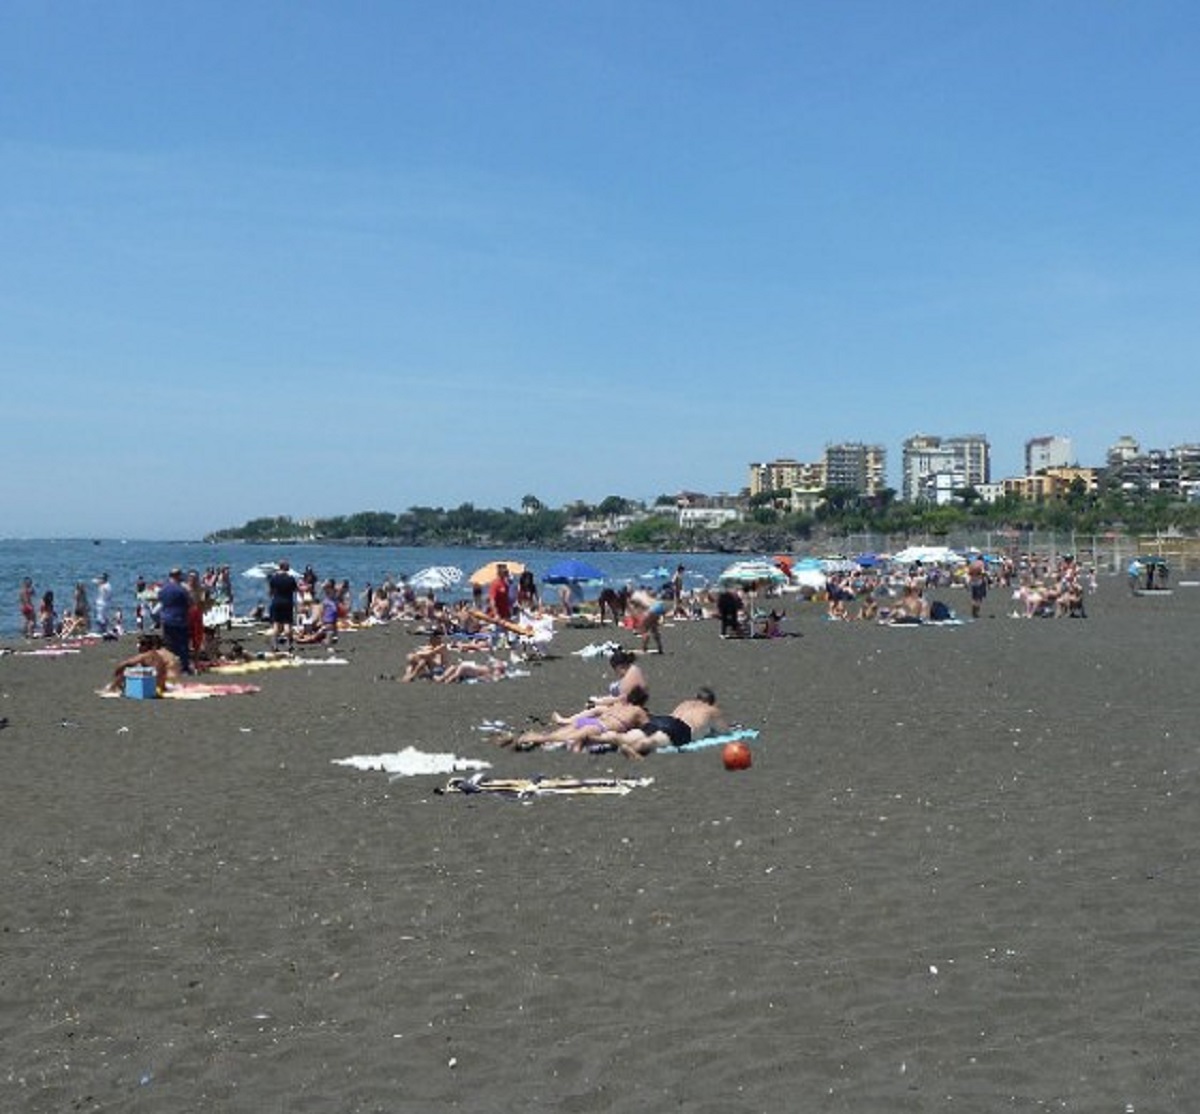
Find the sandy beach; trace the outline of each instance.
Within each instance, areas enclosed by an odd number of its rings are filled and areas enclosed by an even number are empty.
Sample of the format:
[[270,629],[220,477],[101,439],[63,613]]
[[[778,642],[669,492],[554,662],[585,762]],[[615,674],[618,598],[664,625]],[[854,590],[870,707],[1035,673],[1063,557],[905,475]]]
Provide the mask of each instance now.
[[[616,756],[501,752],[477,726],[573,708],[610,679],[603,661],[572,652],[614,633],[564,629],[528,676],[486,685],[395,684],[413,637],[400,624],[345,636],[345,666],[315,665],[252,675],[261,693],[200,701],[100,699],[95,694],[131,641],[57,658],[10,655],[0,658],[0,791],[6,886],[0,925],[0,1107],[14,1111],[735,1111],[1178,1111],[1200,1091],[1194,1047],[1200,1009],[1196,643],[1200,588],[1153,600],[1131,598],[1121,580],[1104,580],[1085,620],[1016,620],[998,591],[977,623],[908,629],[823,621],[820,606],[789,603],[788,639],[723,642],[713,621],[668,625],[665,655],[644,660],[656,711],[711,683],[731,717],[759,731],[752,770],[726,773],[716,749],[631,763]],[[339,758],[412,747],[491,761],[497,775],[569,774],[654,778],[625,796],[516,799],[436,794],[446,775],[398,779],[333,764]],[[963,613],[963,592],[940,593]]]

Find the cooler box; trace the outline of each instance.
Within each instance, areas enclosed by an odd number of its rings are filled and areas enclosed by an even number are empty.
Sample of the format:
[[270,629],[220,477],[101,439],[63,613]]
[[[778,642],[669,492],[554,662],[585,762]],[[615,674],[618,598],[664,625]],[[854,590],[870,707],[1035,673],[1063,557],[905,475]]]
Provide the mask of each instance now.
[[126,670],[124,676],[124,696],[135,699],[153,699],[157,697],[157,676],[154,667],[131,667]]

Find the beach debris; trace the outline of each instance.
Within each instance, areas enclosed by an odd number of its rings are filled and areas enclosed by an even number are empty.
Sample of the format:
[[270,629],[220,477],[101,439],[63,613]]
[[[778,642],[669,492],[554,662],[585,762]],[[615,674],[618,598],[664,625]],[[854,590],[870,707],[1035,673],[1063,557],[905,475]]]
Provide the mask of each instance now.
[[603,642],[590,644],[573,652],[574,656],[578,656],[585,659],[611,655],[614,651],[620,648],[620,644],[610,640]]

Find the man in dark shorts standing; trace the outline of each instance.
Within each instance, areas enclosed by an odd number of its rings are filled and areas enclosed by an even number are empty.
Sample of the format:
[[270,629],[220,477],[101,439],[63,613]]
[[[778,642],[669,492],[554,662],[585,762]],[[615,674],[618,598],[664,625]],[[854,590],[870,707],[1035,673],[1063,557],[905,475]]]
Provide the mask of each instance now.
[[158,594],[159,617],[165,648],[178,658],[181,674],[191,674],[190,652],[189,612],[192,603],[190,594],[182,582],[183,577],[182,570],[177,567],[171,569],[167,580],[160,588]]
[[268,587],[270,595],[269,619],[273,627],[273,646],[278,649],[282,638],[286,635],[286,643],[289,653],[294,649],[295,598],[298,588],[296,580],[290,571],[290,563],[286,560],[280,560],[278,569],[268,578]]
[[967,572],[968,585],[971,603],[971,613],[973,618],[980,618],[982,606],[987,597],[988,585],[988,575],[983,557],[979,556],[969,564]]

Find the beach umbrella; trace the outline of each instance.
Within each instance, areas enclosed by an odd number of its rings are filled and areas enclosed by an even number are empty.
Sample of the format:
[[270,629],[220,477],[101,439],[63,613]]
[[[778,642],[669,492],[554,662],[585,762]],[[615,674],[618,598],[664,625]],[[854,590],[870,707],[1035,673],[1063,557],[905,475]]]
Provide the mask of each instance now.
[[568,584],[603,580],[606,574],[592,565],[584,561],[572,558],[566,558],[553,563],[542,578],[544,582],[551,584]]
[[787,578],[783,572],[771,562],[763,560],[742,560],[734,563],[726,568],[719,576],[719,581],[746,584],[769,583],[778,584],[786,582]]
[[414,589],[425,590],[445,591],[457,584],[463,579],[464,574],[462,570],[453,566],[431,566],[421,570],[410,579],[409,583]]
[[499,565],[505,565],[511,576],[516,577],[526,570],[526,566],[519,561],[507,560],[497,560],[486,564],[471,574],[469,581],[472,585],[481,585],[486,587],[496,578]]
[[807,588],[817,591],[823,591],[827,584],[827,575],[820,567],[799,567],[792,570],[791,583],[798,588]]

